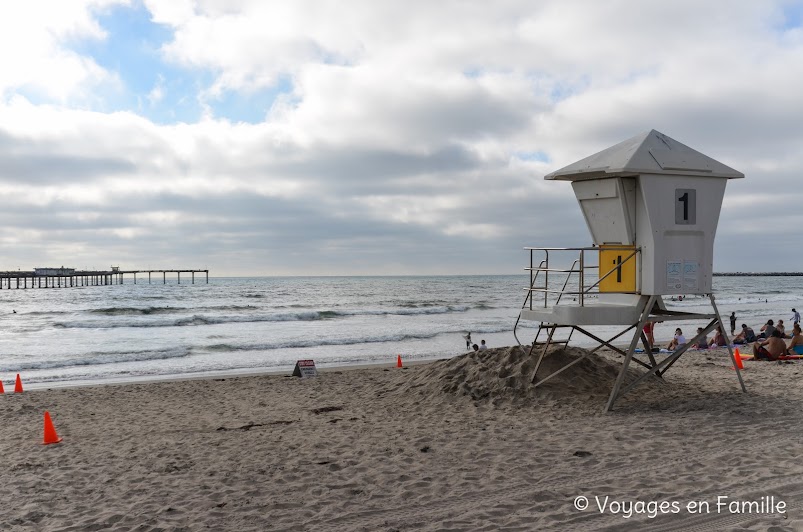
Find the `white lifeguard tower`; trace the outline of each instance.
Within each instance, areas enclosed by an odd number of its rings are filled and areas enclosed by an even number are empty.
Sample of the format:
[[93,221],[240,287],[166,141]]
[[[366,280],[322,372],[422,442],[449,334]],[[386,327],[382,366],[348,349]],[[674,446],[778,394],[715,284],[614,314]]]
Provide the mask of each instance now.
[[[605,346],[623,355],[624,361],[605,408],[609,411],[617,400],[650,375],[660,378],[688,348],[718,326],[727,335],[712,292],[713,245],[727,179],[744,178],[743,174],[652,129],[545,176],[546,180],[570,181],[592,236],[593,246],[584,248],[530,248],[530,286],[514,330],[514,336],[521,320],[541,322],[529,351],[538,356],[532,380],[536,387]],[[708,325],[685,345],[658,363],[643,332],[645,323],[708,319]],[[575,330],[600,343],[597,347],[560,369],[539,379],[538,370],[549,346],[558,343],[568,344]],[[707,295],[713,311],[707,315],[666,310],[662,295]],[[584,329],[588,325],[620,325],[628,327],[607,341]],[[631,360],[641,365],[648,371],[622,390],[622,384]],[[626,352],[610,343],[634,329],[634,333]],[[643,342],[648,361],[635,358],[639,338]],[[728,347],[742,391],[746,390],[732,351]],[[569,328],[567,337],[559,341],[556,330]]]

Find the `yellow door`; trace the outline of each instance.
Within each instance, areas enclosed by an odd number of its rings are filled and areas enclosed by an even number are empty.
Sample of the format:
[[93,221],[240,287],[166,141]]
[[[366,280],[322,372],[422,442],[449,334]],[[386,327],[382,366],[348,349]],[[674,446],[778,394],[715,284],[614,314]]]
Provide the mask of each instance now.
[[599,275],[601,279],[610,272],[599,284],[599,292],[636,292],[636,259],[634,246],[612,245],[601,245],[599,253]]

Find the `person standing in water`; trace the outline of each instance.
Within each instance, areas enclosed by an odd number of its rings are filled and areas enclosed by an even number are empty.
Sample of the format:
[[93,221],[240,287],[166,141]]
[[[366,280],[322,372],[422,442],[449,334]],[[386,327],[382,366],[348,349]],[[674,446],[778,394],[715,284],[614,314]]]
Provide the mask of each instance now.
[[463,335],[464,340],[465,338],[466,344],[466,349],[471,349],[472,347],[471,337],[471,333],[467,331],[466,335]]
[[731,316],[730,317],[730,322],[731,336],[735,335],[736,326],[737,318],[735,312],[732,312]]

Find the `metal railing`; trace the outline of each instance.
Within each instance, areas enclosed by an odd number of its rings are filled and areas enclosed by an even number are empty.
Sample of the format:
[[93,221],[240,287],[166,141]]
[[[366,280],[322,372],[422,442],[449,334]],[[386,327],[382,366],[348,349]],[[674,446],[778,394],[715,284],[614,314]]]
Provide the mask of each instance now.
[[[539,305],[545,308],[559,304],[565,296],[570,296],[581,306],[585,306],[586,300],[596,298],[600,292],[600,283],[621,270],[622,265],[634,260],[640,249],[632,246],[607,245],[602,248],[596,246],[579,248],[524,248],[530,252],[530,266],[524,269],[530,272],[530,282],[522,308],[531,310]],[[627,253],[623,260],[619,260],[611,269],[600,275],[599,266],[599,251],[620,251]],[[513,329],[513,335],[521,348],[522,344],[517,334],[521,318],[520,312]],[[603,293],[621,293],[634,294],[639,292],[634,291],[612,290],[607,285]],[[573,258],[570,268],[553,267],[555,262],[567,263]],[[544,324],[542,323],[536,334],[533,344],[537,343]],[[544,258],[535,266],[537,253],[543,253]],[[567,339],[560,343],[568,343],[574,330],[573,327]],[[553,328],[550,332],[548,342],[552,341]],[[596,257],[596,263],[588,263]],[[553,260],[552,255],[560,256]],[[570,288],[573,279],[577,280]]]
[[[548,308],[550,304],[557,305],[566,296],[572,297],[580,306],[584,306],[587,298],[596,298],[600,291],[600,283],[621,271],[622,265],[634,260],[641,249],[623,245],[619,246],[568,248],[541,248],[529,247],[524,249],[530,252],[530,266],[524,269],[530,272],[530,282],[522,309],[538,307]],[[628,254],[608,271],[600,272],[599,255],[600,251],[622,250]],[[637,294],[637,290],[616,290],[606,289],[604,293],[616,293]],[[553,266],[556,262],[565,264],[574,257],[570,267],[564,268]],[[543,253],[543,259],[536,265],[537,253]],[[544,284],[536,284],[540,278]],[[594,263],[590,263],[594,258],[598,259]]]

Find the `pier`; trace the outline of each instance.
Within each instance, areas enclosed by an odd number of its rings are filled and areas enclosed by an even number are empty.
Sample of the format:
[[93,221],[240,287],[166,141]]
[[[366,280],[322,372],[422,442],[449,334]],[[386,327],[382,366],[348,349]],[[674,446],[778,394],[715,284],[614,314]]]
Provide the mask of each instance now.
[[209,269],[165,269],[143,270],[121,270],[115,266],[108,270],[103,271],[85,270],[77,270],[69,268],[38,268],[33,271],[8,271],[0,272],[0,289],[59,288],[94,286],[123,285],[127,274],[132,279],[133,284],[137,284],[137,275],[147,274],[148,285],[152,283],[155,273],[157,277],[161,274],[163,284],[167,284],[167,273],[176,274],[177,284],[181,284],[181,274],[189,274],[191,284],[195,284],[196,274],[204,274],[206,285],[209,281]]

